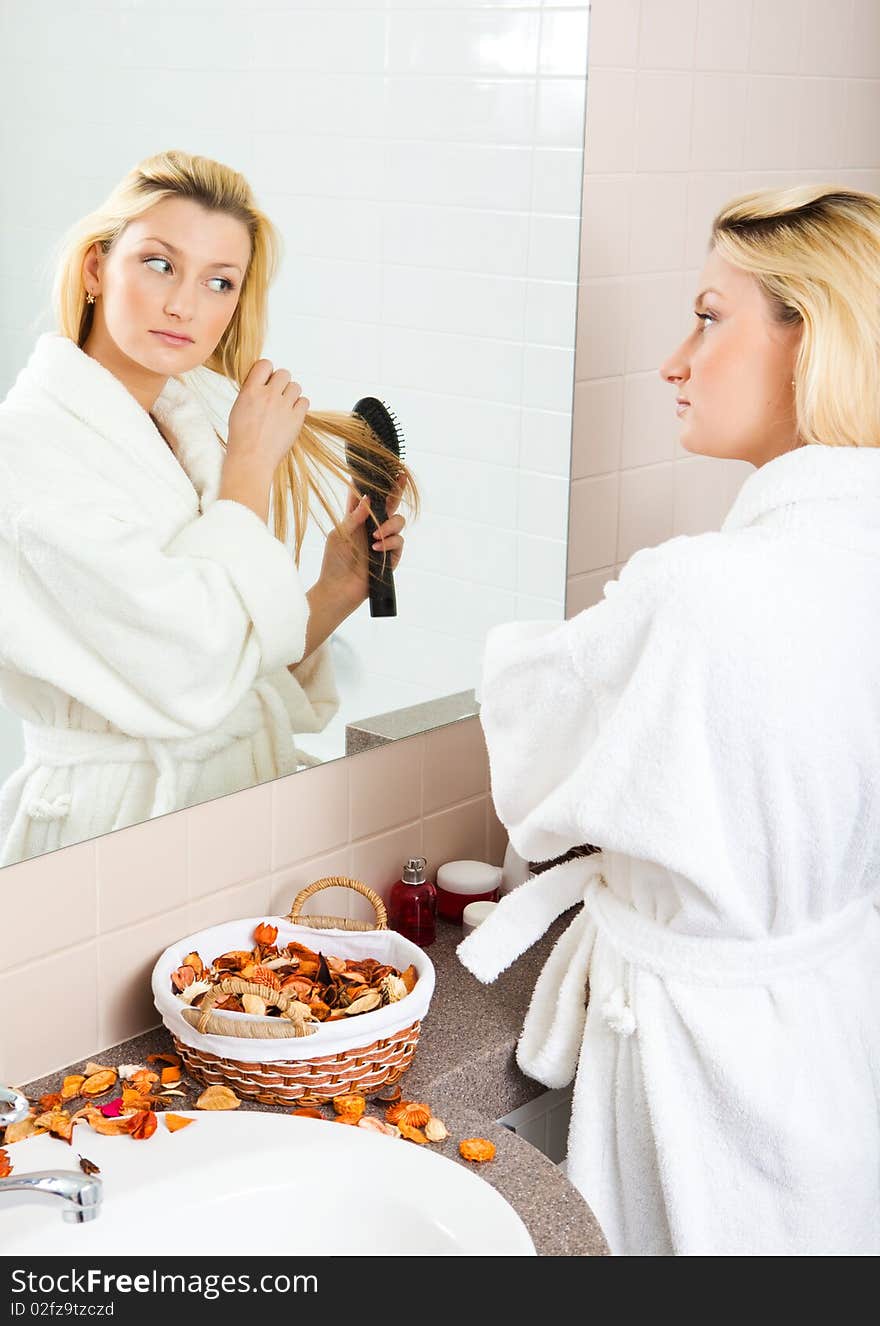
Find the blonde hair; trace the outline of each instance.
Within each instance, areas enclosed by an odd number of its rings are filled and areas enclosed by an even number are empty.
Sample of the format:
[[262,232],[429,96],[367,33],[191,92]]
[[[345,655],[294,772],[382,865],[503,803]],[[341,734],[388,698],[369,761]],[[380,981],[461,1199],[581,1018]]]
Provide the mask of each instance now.
[[[82,272],[87,253],[97,241],[106,255],[130,221],[168,197],[181,197],[238,219],[249,230],[251,254],[233,317],[205,367],[223,376],[239,390],[253,364],[262,357],[268,317],[268,289],[277,272],[283,251],[281,234],[258,205],[244,176],[218,161],[178,150],[168,150],[146,158],[126,174],[101,205],[71,227],[59,245],[52,291],[53,312],[58,331],[82,348],[91,328],[94,307],[87,302]],[[298,562],[314,497],[337,530],[341,527],[324,477],[329,473],[348,484],[352,476],[345,459],[344,443],[353,443],[366,476],[382,479],[387,489],[389,468],[405,479],[401,499],[418,515],[419,496],[414,477],[404,462],[394,460],[359,418],[351,412],[309,411],[294,445],[277,468],[272,482],[275,534],[284,543],[288,532],[287,504],[290,497],[294,520],[294,552]],[[180,374],[174,379],[192,388]]]
[[799,435],[807,443],[841,446],[880,446],[880,196],[830,185],[803,185],[745,193],[731,200],[713,219],[710,244],[726,261],[753,274],[769,302],[773,319],[783,325],[803,324],[795,370],[795,394]]

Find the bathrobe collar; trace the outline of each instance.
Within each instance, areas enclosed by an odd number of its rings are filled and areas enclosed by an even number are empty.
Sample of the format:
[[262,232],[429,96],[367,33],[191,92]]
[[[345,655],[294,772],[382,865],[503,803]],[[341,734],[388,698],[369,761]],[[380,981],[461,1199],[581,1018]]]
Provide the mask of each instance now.
[[25,371],[46,392],[89,427],[130,453],[132,459],[173,488],[192,507],[195,492],[202,512],[218,497],[224,452],[208,416],[191,388],[169,377],[151,412],[169,434],[173,455],[149,415],[117,377],[77,346],[71,338],[49,331],[38,338]]
[[[758,523],[781,523],[792,527],[802,515],[809,524],[820,520],[822,511],[833,522],[841,508],[827,503],[858,502],[860,523],[880,529],[880,448],[807,444],[777,456],[757,469],[745,480],[721,527],[724,532]],[[846,520],[853,520],[852,506],[846,508]],[[804,503],[812,504],[805,510],[798,509]],[[825,508],[817,508],[814,503],[826,503]]]

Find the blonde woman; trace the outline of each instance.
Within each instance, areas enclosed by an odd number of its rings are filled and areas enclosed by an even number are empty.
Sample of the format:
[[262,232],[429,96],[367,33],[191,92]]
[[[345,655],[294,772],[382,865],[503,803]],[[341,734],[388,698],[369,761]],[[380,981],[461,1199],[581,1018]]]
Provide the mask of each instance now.
[[720,531],[680,536],[634,553],[599,602],[566,622],[504,625],[489,632],[480,694],[495,805],[518,854],[537,863],[568,856],[580,844],[600,844],[600,851],[564,860],[517,888],[459,949],[462,960],[481,980],[492,980],[566,908],[582,904],[554,947],[536,986],[516,1053],[522,1069],[555,1088],[575,1079],[567,1167],[618,1254],[875,1254],[880,1252],[880,323],[880,198],[833,185],[750,192],[728,203],[713,222],[710,249],[695,289],[694,326],[659,371],[673,390],[688,452],[753,464]]
[[[345,515],[336,515],[326,479],[348,480],[341,443],[355,441],[367,465],[382,463],[379,445],[351,413],[316,413],[292,373],[261,357],[267,322],[268,288],[279,263],[280,237],[239,173],[211,159],[170,150],[141,162],[64,240],[52,294],[57,331],[42,335],[0,409],[0,698],[22,717],[26,759],[0,789],[0,865],[10,863],[293,771],[302,764],[294,736],[321,730],[339,707],[328,637],[368,596],[367,523],[372,522],[373,541],[397,566],[403,547],[401,500],[419,504],[412,476],[401,465],[382,526],[372,519],[368,502],[350,488]],[[311,507],[318,504],[331,521],[319,579],[305,591],[297,567]],[[224,444],[203,407],[201,386],[222,380],[236,391]]]

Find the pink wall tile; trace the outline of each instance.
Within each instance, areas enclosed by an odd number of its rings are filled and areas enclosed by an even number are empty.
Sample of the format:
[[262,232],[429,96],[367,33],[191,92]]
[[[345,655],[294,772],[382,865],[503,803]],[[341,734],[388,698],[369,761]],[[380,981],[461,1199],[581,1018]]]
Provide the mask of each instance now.
[[[425,855],[423,847],[423,828],[421,819],[417,819],[392,831],[353,843],[351,848],[352,870],[355,876],[369,885],[387,904],[392,884],[400,877],[409,857]],[[351,915],[358,919],[368,919],[369,904],[352,896],[351,903]]]
[[[97,977],[98,1001],[97,1038],[88,1052],[115,1044],[159,1024],[161,1020],[153,1002],[151,976],[154,965],[166,947],[202,927],[193,924],[189,905],[100,937],[97,948]],[[217,956],[202,954],[204,958]]]
[[18,1086],[96,1052],[100,1045],[98,1030],[97,965],[97,941],[91,941],[29,964],[27,972],[28,989],[41,988],[53,992],[55,997],[36,1007],[32,998],[23,998],[21,973],[13,972],[0,976],[0,1005],[4,1019],[0,1045],[0,1083]]
[[428,814],[452,804],[486,792],[488,787],[488,760],[483,732],[477,717],[441,726],[425,735],[424,790],[423,812]]
[[[369,883],[352,869],[350,845],[345,846],[307,861],[295,863],[273,874],[270,881],[269,913],[274,916],[287,916],[296,897],[304,887],[319,880],[336,877],[355,878]],[[354,894],[352,889],[329,887],[319,891],[303,904],[300,915],[304,917],[317,914],[347,918],[352,914],[351,905]]]
[[673,537],[674,494],[674,462],[623,472],[620,477],[620,508],[617,557],[625,562],[638,548],[655,545]]
[[[596,3],[591,5],[589,36],[589,63],[591,78],[596,70],[609,66],[635,67],[638,59],[639,24],[641,0],[616,0],[612,3]],[[600,119],[598,127],[600,132],[607,129],[606,121]]]
[[336,760],[311,770],[303,777],[297,775],[275,780],[273,784],[273,833],[272,862],[274,870],[290,862],[300,861],[349,841],[349,790],[348,765],[345,760]]
[[422,854],[427,858],[429,870],[434,874],[439,866],[447,861],[465,859],[486,860],[487,844],[487,828],[484,798],[426,817],[423,823],[423,845]]
[[611,564],[616,558],[618,505],[620,477],[618,472],[594,478],[574,481],[571,485],[568,575],[575,576]]
[[101,837],[96,842],[99,931],[103,934],[185,905],[188,900],[187,845],[188,818],[184,813],[175,812]]
[[572,441],[571,480],[617,471],[621,463],[621,436],[623,416],[623,377],[615,377],[575,382],[572,429]]
[[617,579],[617,567],[611,566],[583,575],[570,577],[567,583],[566,614],[567,619],[601,601],[604,596],[603,587],[610,580]]
[[[97,933],[97,889],[95,875],[95,841],[77,844],[48,853],[38,858],[5,867],[3,871],[3,902],[0,923],[0,970],[32,965],[34,956],[68,948],[94,938]],[[10,1006],[0,1001],[5,1020]]]
[[348,762],[350,795],[350,838],[354,840],[417,819],[422,813],[422,768],[424,739],[421,735],[391,743],[379,749],[351,757]]
[[191,898],[196,899],[257,876],[267,875],[271,871],[272,811],[273,784],[270,782],[190,808],[186,813],[188,828],[188,865]]
[[268,912],[271,887],[271,877],[261,877],[196,900],[189,905],[189,934],[231,921]]

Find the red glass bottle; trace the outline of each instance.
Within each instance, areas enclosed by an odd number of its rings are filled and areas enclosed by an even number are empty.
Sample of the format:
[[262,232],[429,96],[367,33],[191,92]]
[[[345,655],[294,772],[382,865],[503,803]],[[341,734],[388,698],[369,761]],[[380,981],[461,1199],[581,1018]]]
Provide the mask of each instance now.
[[422,857],[408,858],[401,878],[393,885],[390,893],[388,909],[389,926],[422,948],[426,948],[436,939],[437,894],[436,885],[425,876],[426,859]]

